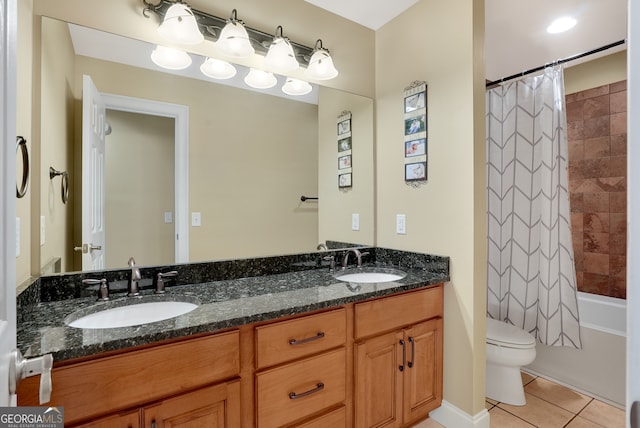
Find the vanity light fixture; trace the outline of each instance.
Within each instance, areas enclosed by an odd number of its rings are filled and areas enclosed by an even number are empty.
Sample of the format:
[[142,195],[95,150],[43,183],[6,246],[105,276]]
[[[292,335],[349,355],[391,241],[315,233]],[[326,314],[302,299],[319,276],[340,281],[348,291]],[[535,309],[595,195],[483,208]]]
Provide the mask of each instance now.
[[160,67],[172,70],[181,70],[191,66],[192,60],[188,53],[178,49],[158,45],[153,51],[151,55],[151,58],[154,63]]
[[204,36],[200,31],[194,14],[189,6],[179,0],[167,10],[162,23],[158,28],[158,32],[167,39],[176,43],[185,44],[198,44],[204,41]]
[[291,72],[299,68],[299,64],[296,59],[294,51],[289,39],[283,36],[283,30],[282,26],[278,26],[272,42],[264,59],[264,64],[267,69],[277,73],[284,73]]
[[547,32],[551,34],[561,33],[567,31],[575,26],[577,22],[574,18],[567,16],[556,19],[547,28]]
[[212,78],[217,79],[223,80],[228,79],[234,77],[237,73],[236,68],[231,64],[225,61],[220,60],[213,58],[206,58],[200,67],[201,72],[205,75]]
[[251,68],[249,72],[245,78],[244,77],[244,82],[251,87],[258,89],[269,89],[277,84],[277,79],[272,73],[263,71],[258,69]]
[[315,46],[314,51],[309,61],[309,65],[303,74],[308,78],[316,80],[327,80],[335,78],[338,74],[338,72],[334,65],[328,50],[322,46],[322,40],[318,39]]
[[245,58],[254,54],[255,50],[252,45],[248,34],[243,22],[237,19],[237,10],[233,9],[231,16],[222,30],[215,46],[218,51],[224,55],[236,58]]
[[286,83],[283,85],[282,90],[286,94],[294,96],[299,96],[307,94],[312,91],[312,86],[308,82],[296,79],[291,78],[287,78]]

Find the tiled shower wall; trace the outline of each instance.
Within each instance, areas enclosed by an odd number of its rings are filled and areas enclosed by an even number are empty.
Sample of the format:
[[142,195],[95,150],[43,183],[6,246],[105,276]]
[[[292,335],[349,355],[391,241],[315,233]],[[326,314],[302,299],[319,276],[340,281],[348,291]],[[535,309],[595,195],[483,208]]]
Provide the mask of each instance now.
[[627,175],[626,166],[627,144],[626,125],[627,121],[626,80],[575,93],[566,96],[569,150],[569,182],[572,228],[578,289],[584,292],[626,299],[626,189]]

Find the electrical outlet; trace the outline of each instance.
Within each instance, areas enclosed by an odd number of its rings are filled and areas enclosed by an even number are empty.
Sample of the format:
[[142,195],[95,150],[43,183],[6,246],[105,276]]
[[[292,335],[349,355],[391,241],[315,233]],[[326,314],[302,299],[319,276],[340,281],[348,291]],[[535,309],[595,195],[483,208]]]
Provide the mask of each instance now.
[[359,224],[359,214],[357,213],[352,213],[352,229],[353,231],[357,231],[360,229]]
[[199,212],[192,212],[192,214],[191,223],[192,227],[200,227],[201,225],[201,213]]
[[406,234],[406,215],[404,214],[397,214],[396,217],[396,233],[399,234]]
[[16,248],[15,246],[16,257],[19,257],[21,248],[20,246],[21,232],[20,233],[21,225],[21,221],[20,217],[16,217],[16,225],[15,223],[16,231],[15,235],[16,237]]

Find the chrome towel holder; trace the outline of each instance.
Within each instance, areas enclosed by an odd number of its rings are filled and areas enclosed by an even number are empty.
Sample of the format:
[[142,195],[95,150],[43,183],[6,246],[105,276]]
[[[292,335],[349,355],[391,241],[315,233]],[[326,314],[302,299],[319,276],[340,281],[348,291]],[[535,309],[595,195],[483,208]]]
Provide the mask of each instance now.
[[57,176],[62,176],[61,183],[61,197],[63,204],[67,204],[69,194],[69,190],[68,171],[58,171],[51,167],[49,169],[49,176],[51,181]]
[[16,152],[19,150],[22,156],[22,176],[20,188],[16,182],[16,194],[17,198],[21,198],[25,196],[27,191],[30,167],[29,164],[29,155],[28,151],[27,142],[25,138],[21,136],[17,136],[17,141]]

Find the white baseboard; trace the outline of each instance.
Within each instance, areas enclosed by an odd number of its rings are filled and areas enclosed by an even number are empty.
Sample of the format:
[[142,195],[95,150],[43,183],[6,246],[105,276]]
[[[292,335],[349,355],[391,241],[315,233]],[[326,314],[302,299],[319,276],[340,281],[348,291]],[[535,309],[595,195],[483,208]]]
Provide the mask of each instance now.
[[490,417],[489,412],[485,409],[473,416],[468,414],[445,400],[443,400],[441,406],[430,413],[430,418],[431,418],[446,428],[490,428]]

